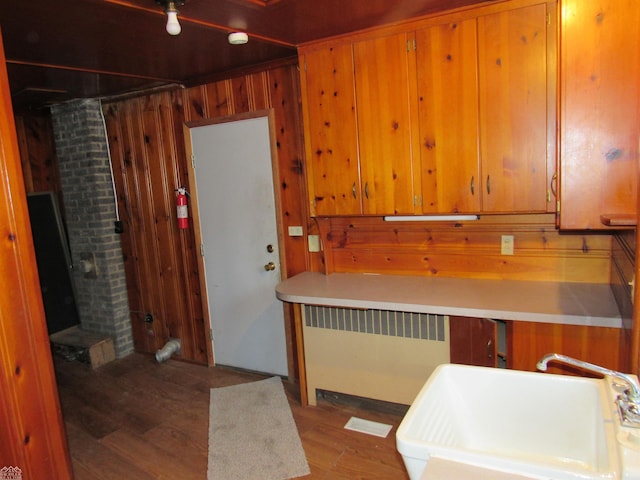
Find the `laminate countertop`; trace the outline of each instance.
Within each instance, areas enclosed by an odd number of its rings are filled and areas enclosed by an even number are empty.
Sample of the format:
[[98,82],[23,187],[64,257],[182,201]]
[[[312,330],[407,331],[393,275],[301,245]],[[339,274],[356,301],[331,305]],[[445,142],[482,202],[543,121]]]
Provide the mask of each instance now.
[[360,309],[374,309],[496,319],[588,326],[622,328],[622,319],[609,284],[454,278],[344,273],[325,274],[305,271],[282,282],[276,288],[276,297],[285,302]]

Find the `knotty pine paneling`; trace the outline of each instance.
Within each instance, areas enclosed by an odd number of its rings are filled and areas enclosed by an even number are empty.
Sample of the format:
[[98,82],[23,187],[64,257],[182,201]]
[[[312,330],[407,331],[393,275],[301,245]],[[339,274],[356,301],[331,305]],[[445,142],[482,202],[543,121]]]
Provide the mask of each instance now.
[[[513,321],[511,325],[511,332],[509,350],[512,354],[507,361],[508,368],[530,371],[536,371],[536,362],[546,354],[555,352],[560,353],[614,370],[625,372],[629,371],[629,339],[623,329],[604,327],[586,327],[582,326]],[[550,363],[549,373],[585,375],[584,371],[556,363]]]
[[[287,277],[306,270],[330,272],[348,271],[403,274],[544,280],[608,282],[610,273],[611,236],[597,234],[559,233],[555,228],[553,215],[510,215],[482,216],[481,221],[459,225],[452,223],[387,223],[375,217],[308,218],[299,98],[298,73],[294,66],[283,67],[194,87],[104,104],[121,217],[127,224],[122,240],[123,254],[126,260],[127,284],[136,351],[154,352],[167,335],[180,335],[183,340],[183,358],[200,363],[207,363],[208,326],[204,326],[196,251],[192,230],[178,231],[175,227],[174,187],[188,184],[182,122],[211,118],[267,108],[274,108],[281,185],[279,189],[284,230],[289,225],[306,225],[309,234],[322,234],[324,252],[307,254],[306,237],[284,237],[285,264],[283,270]],[[30,127],[18,128],[21,150],[24,145],[29,153],[30,172],[25,168],[25,184],[39,184],[38,178],[55,179],[57,174],[52,139],[47,140],[49,125],[44,121],[27,118],[16,122]],[[500,237],[503,233],[515,236],[515,256],[500,256]],[[152,313],[155,321],[150,325],[143,321],[146,312]]]
[[[275,117],[279,172],[281,183],[277,192],[282,206],[282,220],[285,232],[288,225],[307,225],[306,197],[297,69],[295,65],[287,65],[187,89],[159,93],[116,102],[105,103],[104,107],[121,217],[126,227],[122,238],[135,348],[142,352],[155,352],[170,337],[182,338],[182,358],[201,363],[208,363],[208,325],[204,325],[197,261],[197,251],[192,227],[186,230],[177,230],[175,214],[175,189],[182,184],[189,189],[183,130],[183,123],[273,108]],[[289,276],[307,269],[306,237],[288,237],[283,238],[285,257],[282,275]],[[152,314],[153,322],[145,322],[145,314]]]
[[[0,467],[19,467],[25,479],[47,478],[59,480],[73,479],[73,474],[65,434],[52,360],[31,232],[23,171],[20,158],[24,152],[18,145],[15,123],[11,117],[12,110],[7,73],[3,67],[0,71],[0,169],[2,176],[0,183],[0,223],[3,233],[0,249],[0,270],[4,287],[0,291],[0,390],[2,397],[0,408]],[[0,41],[0,65],[5,63],[4,50]]]
[[[55,151],[53,131],[50,115],[42,113],[25,116],[16,116],[15,121],[25,186],[27,193],[48,191],[61,192],[60,180],[57,157]],[[58,196],[61,201],[61,195]]]
[[[564,234],[556,231],[553,214],[536,215],[482,215],[479,221],[459,223],[451,222],[386,222],[380,217],[338,217],[317,219],[324,247],[325,272],[360,272],[398,274],[547,281],[560,281],[609,283],[611,235]],[[514,255],[501,255],[501,235],[514,235]]]

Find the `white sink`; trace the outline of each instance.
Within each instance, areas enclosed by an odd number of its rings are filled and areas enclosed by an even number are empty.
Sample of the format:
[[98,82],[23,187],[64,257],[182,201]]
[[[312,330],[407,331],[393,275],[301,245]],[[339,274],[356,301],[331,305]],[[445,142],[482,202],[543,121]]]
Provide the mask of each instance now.
[[411,480],[420,480],[430,455],[490,469],[555,480],[622,479],[620,458],[617,445],[618,419],[609,391],[610,383],[604,380],[492,368],[445,364],[437,368],[419,393],[397,431],[397,448],[402,455]]

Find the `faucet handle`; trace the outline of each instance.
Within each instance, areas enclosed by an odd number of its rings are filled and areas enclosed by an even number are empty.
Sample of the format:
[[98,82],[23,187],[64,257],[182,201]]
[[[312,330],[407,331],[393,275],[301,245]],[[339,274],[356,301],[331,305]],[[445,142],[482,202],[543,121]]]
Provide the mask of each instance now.
[[616,403],[618,408],[619,415],[623,426],[627,427],[640,428],[640,405],[637,403],[629,400],[625,393],[623,393],[617,397]]
[[629,387],[625,389],[623,393],[628,401],[634,404],[638,409],[640,414],[640,395],[638,392],[638,386],[636,382],[633,382]]

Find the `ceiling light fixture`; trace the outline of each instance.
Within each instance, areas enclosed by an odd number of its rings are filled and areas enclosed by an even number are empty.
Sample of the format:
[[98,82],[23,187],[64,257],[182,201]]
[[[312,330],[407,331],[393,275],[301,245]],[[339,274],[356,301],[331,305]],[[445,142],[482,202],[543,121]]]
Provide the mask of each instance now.
[[241,32],[231,32],[233,33],[229,33],[228,38],[229,43],[233,45],[239,45],[246,44],[248,41],[248,37],[247,33]]
[[162,5],[167,16],[166,32],[172,35],[177,35],[181,33],[181,27],[178,21],[177,15],[179,13],[176,6],[183,6],[186,0],[156,0],[156,4]]

